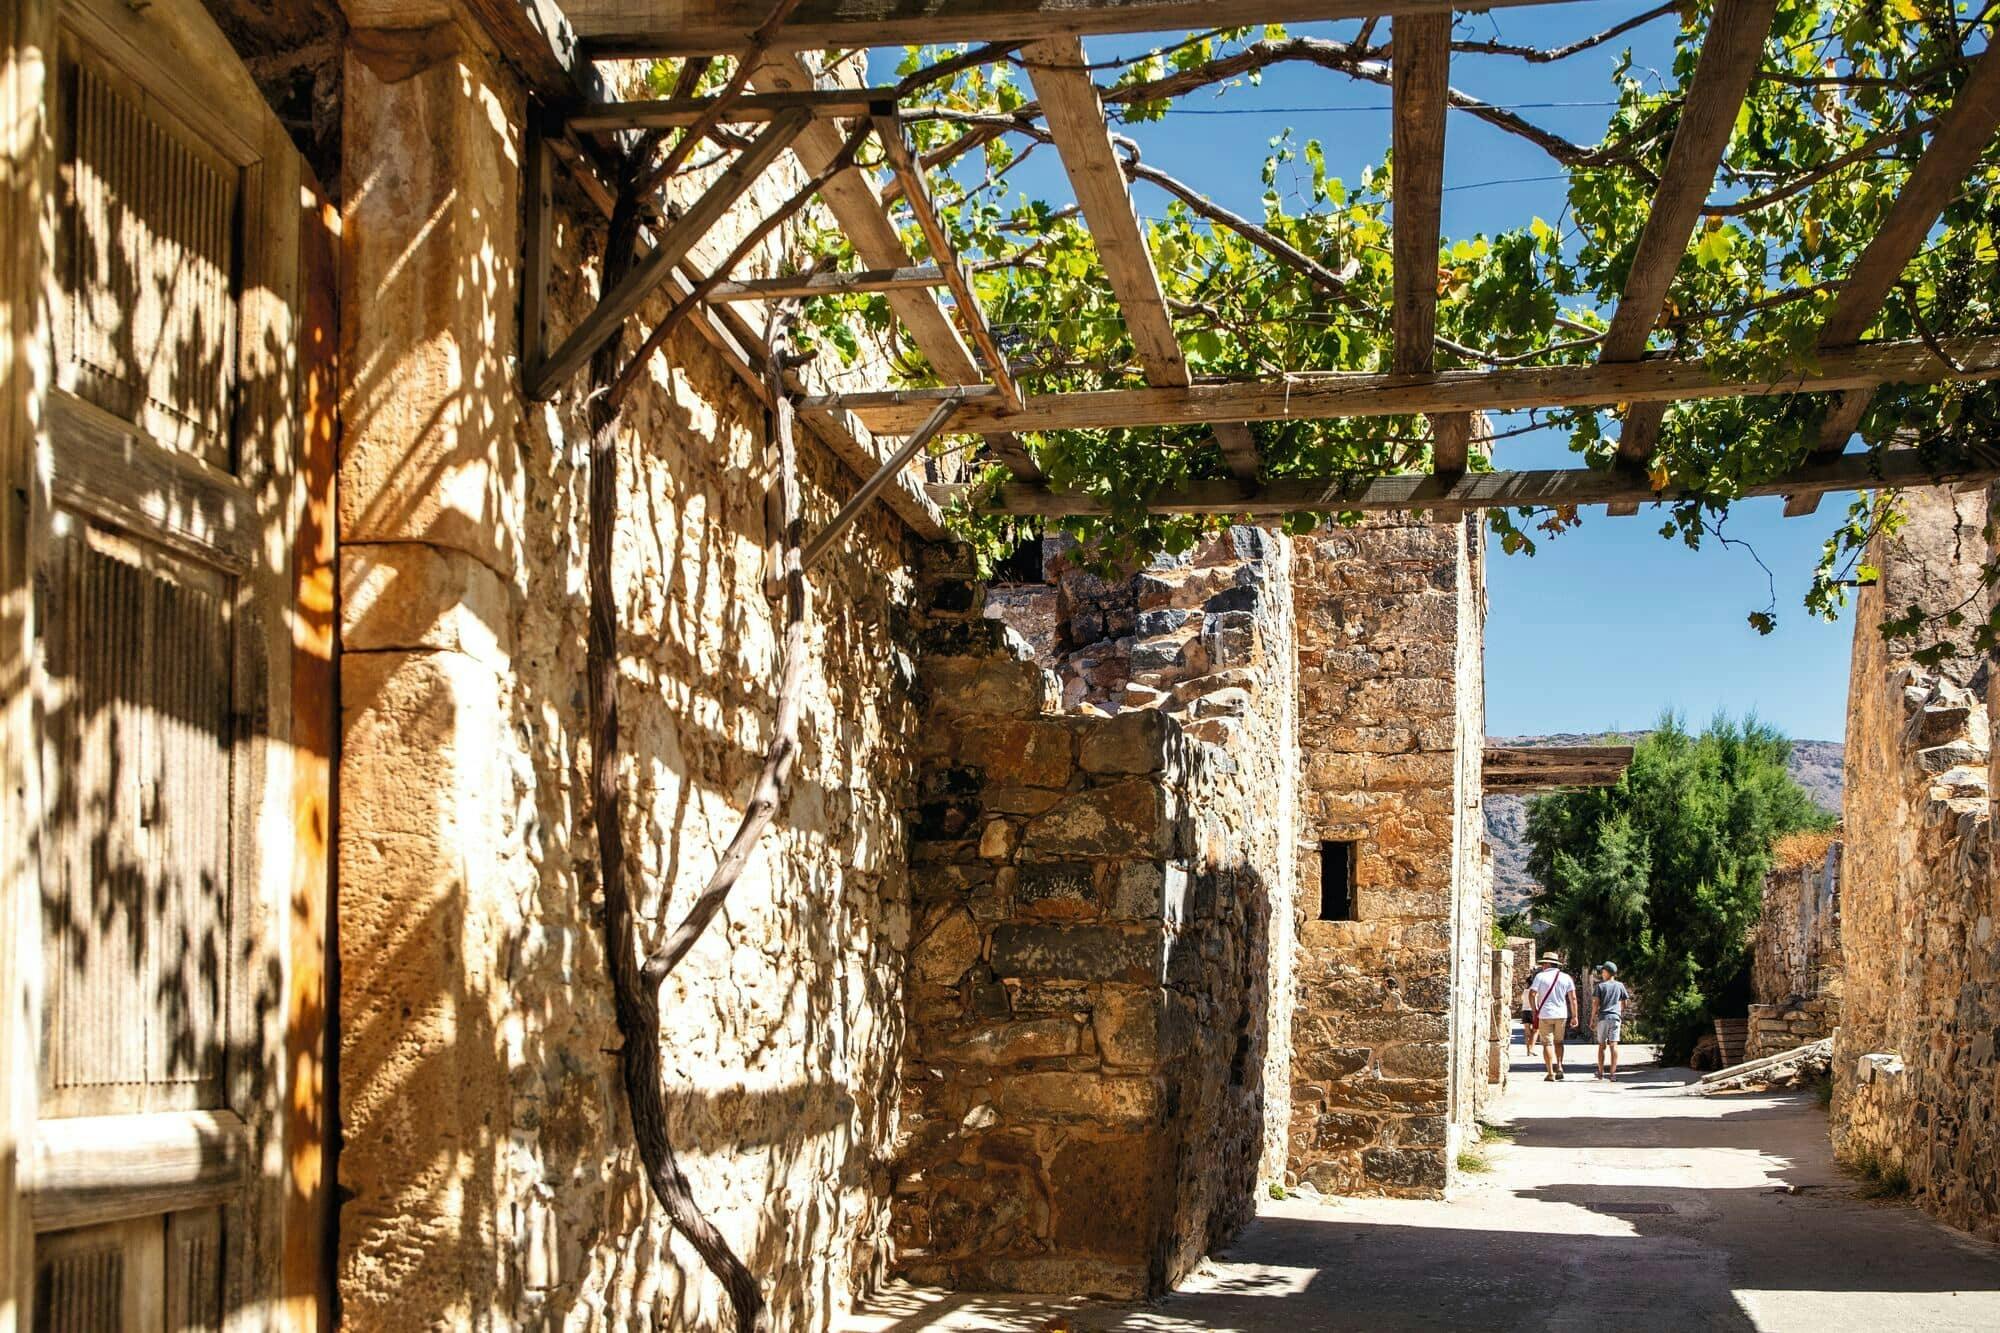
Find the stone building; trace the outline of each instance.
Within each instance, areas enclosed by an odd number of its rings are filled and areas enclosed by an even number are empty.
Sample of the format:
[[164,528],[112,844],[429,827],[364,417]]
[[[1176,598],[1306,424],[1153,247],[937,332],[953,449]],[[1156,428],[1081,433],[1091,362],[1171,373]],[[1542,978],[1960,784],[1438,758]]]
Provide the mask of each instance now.
[[[7,635],[0,982],[11,1016],[0,1032],[0,1309],[37,1298],[78,1326],[114,1326],[154,1283],[181,1321],[372,1329],[719,1325],[725,1296],[646,1192],[619,1077],[619,1029],[606,970],[585,691],[588,424],[578,394],[536,404],[523,393],[524,330],[573,325],[596,301],[604,224],[589,190],[522,172],[549,76],[518,38],[536,5],[25,0],[0,8],[0,278],[8,308],[0,446],[11,503],[0,512],[0,618]],[[1494,979],[1479,820],[1481,559],[1477,523],[1378,522],[1294,540],[1247,528],[1125,582],[1060,568],[1031,648],[981,616],[983,596],[917,482],[902,481],[814,569],[800,750],[787,804],[721,916],[663,988],[669,1129],[695,1197],[759,1279],[779,1328],[822,1329],[889,1273],[1002,1287],[1144,1292],[1178,1278],[1252,1212],[1260,1181],[1399,1194],[1441,1190],[1490,1070]],[[734,829],[770,738],[782,623],[772,573],[773,407],[750,320],[702,312],[648,361],[618,431],[613,576],[624,832],[648,940],[681,919]],[[801,439],[806,528],[824,526],[888,449],[824,422]],[[691,256],[704,272],[811,168],[781,158]],[[547,300],[523,260],[537,218],[554,244]],[[782,230],[742,270],[767,275],[786,257]]]
[[1845,973],[1840,931],[1840,888],[1843,847],[1837,838],[1822,834],[1797,834],[1782,840],[1774,852],[1776,864],[1765,880],[1759,920],[1752,933],[1751,1002],[1745,1060],[1754,1060],[1828,1037],[1839,1024]]
[[1887,613],[1916,606],[1939,614],[1983,598],[1979,569],[1987,553],[1985,495],[1905,495],[1908,522],[1892,537],[1878,538],[1868,558],[1880,575],[1859,597],[1847,738],[1839,933],[1845,973],[1834,1061],[1833,1140],[1845,1160],[1907,1179],[1920,1204],[1952,1225],[2000,1239],[2000,1055],[1994,1046],[2000,1018],[2000,884],[1994,877],[1989,800],[1989,664],[1967,650],[1970,631],[1938,626],[1932,631],[1957,638],[1958,652],[1938,667],[1921,665],[1910,655],[1915,645],[1886,643],[1875,629]]

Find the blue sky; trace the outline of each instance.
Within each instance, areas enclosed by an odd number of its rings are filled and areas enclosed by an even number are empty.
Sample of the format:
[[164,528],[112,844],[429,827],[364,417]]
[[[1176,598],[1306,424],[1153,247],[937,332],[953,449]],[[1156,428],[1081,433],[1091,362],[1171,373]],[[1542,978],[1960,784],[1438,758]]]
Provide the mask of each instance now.
[[[1658,535],[1663,518],[1650,508],[1623,520],[1589,509],[1581,528],[1541,543],[1533,557],[1491,553],[1487,655],[1488,729],[1499,735],[1643,728],[1671,707],[1698,723],[1717,711],[1752,712],[1796,738],[1839,740],[1844,736],[1851,616],[1833,625],[1810,619],[1800,602],[1820,549],[1846,507],[1832,496],[1812,518],[1782,519],[1780,499],[1747,501],[1733,508],[1725,532],[1742,547],[1708,542],[1698,552]],[[1249,216],[1261,213],[1258,168],[1271,137],[1290,127],[1298,140],[1320,139],[1330,173],[1354,181],[1363,167],[1381,162],[1390,134],[1389,90],[1309,66],[1269,70],[1261,85],[1187,98],[1162,122],[1126,128],[1147,160]],[[1453,84],[1580,142],[1596,142],[1614,99],[1610,76],[1619,52],[1630,45],[1637,69],[1666,67],[1675,23],[1670,18],[1554,65],[1463,55],[1454,58]],[[1565,190],[1556,164],[1530,143],[1457,114],[1448,125],[1443,229],[1455,238],[1561,216]],[[1460,16],[1460,35],[1557,46],[1652,7],[1650,0],[1583,0]],[[1496,465],[1504,469],[1579,465],[1560,438],[1529,434],[1497,444]],[[1021,190],[1064,203],[1073,197],[1052,154],[1040,154],[1013,176]],[[1086,44],[1093,60],[1128,54],[1159,44],[1158,38],[1099,38]],[[1162,215],[1166,197],[1143,182],[1134,191],[1141,216]],[[1755,633],[1746,617],[1773,604],[1780,628],[1768,637]],[[1305,33],[1351,32],[1353,24],[1296,28]]]

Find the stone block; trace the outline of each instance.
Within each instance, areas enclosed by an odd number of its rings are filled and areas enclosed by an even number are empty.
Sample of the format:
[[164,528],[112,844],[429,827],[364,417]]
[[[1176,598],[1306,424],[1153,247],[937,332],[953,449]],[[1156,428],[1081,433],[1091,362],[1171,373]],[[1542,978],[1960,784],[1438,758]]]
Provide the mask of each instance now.
[[342,648],[347,652],[432,649],[465,653],[493,669],[505,670],[513,655],[513,612],[505,583],[490,568],[464,551],[414,542],[380,544],[349,543],[340,549]]
[[1054,1017],[1011,1022],[989,1023],[938,1034],[925,1041],[926,1058],[984,1065],[1005,1065],[1025,1060],[1073,1055],[1081,1049],[1082,1027],[1070,1018]]
[[1377,1143],[1381,1133],[1382,1121],[1379,1117],[1356,1111],[1335,1110],[1325,1112],[1316,1117],[1313,1126],[1313,1146],[1320,1150],[1361,1148]]
[[1183,627],[1191,617],[1191,611],[1179,608],[1162,608],[1140,612],[1134,619],[1134,634],[1146,638],[1172,634]]
[[1164,997],[1161,991],[1151,988],[1139,991],[1105,990],[1097,994],[1092,1011],[1093,1030],[1100,1055],[1109,1065],[1155,1067],[1160,1063],[1161,1016]]
[[1134,860],[1120,866],[1113,881],[1111,914],[1121,919],[1162,921],[1169,925],[1178,925],[1184,918],[1190,878],[1187,867],[1177,862]]
[[1012,897],[1023,915],[1043,917],[1077,918],[1096,914],[1098,910],[1094,867],[1087,863],[1025,863],[1016,868]]
[[1072,1072],[1051,1071],[1020,1074],[1000,1085],[998,1103],[1003,1119],[1072,1121],[1107,1127],[1148,1125],[1158,1121],[1163,1103],[1162,1090],[1156,1077],[1119,1077],[1091,1071]]
[[1446,1163],[1442,1149],[1397,1148],[1364,1148],[1361,1157],[1363,1176],[1372,1184],[1399,1190],[1442,1190],[1446,1183]]
[[1128,657],[1133,674],[1171,671],[1182,663],[1182,643],[1177,639],[1166,637],[1136,639]]
[[1158,1237],[1171,1223],[1167,1202],[1174,1174],[1159,1140],[1153,1136],[1127,1135],[1107,1138],[1070,1140],[1055,1156],[1049,1173],[1055,1184],[1053,1243],[1061,1252],[1124,1259],[1137,1265],[1149,1262]]
[[988,783],[1058,788],[1067,784],[1072,770],[1070,729],[1055,721],[1006,720],[967,724],[960,739],[959,752],[963,763],[983,769]]
[[935,985],[954,986],[979,958],[981,945],[980,931],[967,911],[955,909],[944,914],[912,949],[911,970],[915,979]]
[[1138,712],[1118,715],[1104,722],[1095,723],[1082,730],[1079,748],[1079,763],[1086,772],[1094,774],[1145,774],[1159,772],[1165,767],[1171,723],[1158,713]]
[[1001,977],[1082,981],[1119,981],[1158,985],[1164,971],[1164,938],[1156,931],[1100,925],[1004,923],[994,928],[991,964]]
[[1166,819],[1164,792],[1155,784],[1140,778],[1107,786],[1070,793],[1046,813],[1027,822],[1024,845],[1030,854],[1058,857],[1112,857],[1166,853],[1172,830]]

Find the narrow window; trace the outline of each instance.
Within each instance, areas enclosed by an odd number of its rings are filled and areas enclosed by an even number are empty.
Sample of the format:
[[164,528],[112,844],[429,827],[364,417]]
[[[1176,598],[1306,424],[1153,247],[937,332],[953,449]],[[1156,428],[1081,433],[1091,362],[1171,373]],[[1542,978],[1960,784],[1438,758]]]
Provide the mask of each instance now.
[[1319,919],[1325,921],[1350,921],[1355,919],[1355,880],[1356,842],[1349,840],[1325,840],[1320,843],[1321,886]]

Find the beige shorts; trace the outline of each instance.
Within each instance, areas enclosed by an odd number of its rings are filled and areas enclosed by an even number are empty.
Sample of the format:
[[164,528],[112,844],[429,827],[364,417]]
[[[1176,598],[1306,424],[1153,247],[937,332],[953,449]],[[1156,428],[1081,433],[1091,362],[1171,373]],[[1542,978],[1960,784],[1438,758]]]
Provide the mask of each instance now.
[[1552,1046],[1563,1044],[1565,1020],[1557,1019],[1543,1022],[1536,1030],[1531,1046],[1539,1047],[1545,1045]]

